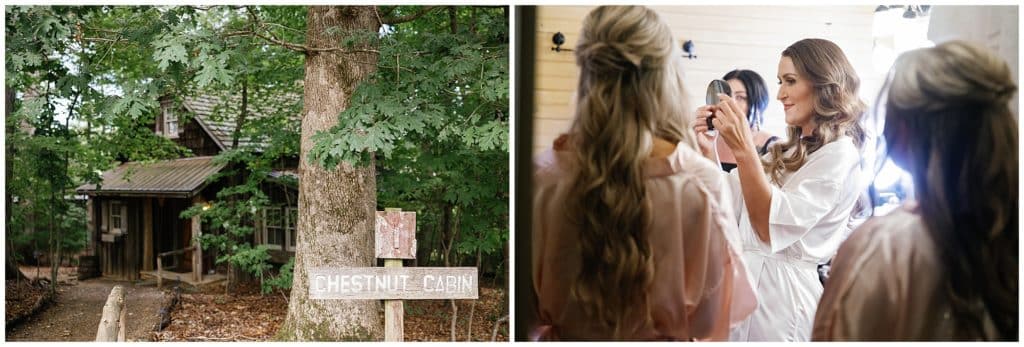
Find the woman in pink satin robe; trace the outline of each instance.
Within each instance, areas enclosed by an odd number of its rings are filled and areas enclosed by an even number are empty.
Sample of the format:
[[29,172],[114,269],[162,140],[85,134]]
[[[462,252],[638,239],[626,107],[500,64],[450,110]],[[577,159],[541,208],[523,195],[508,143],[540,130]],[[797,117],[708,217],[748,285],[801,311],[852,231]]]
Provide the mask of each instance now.
[[532,235],[532,274],[541,325],[534,329],[533,339],[586,340],[726,340],[731,325],[747,317],[758,304],[739,250],[739,241],[728,188],[717,167],[697,153],[681,77],[681,54],[669,27],[650,9],[632,6],[622,7],[602,6],[587,15],[574,53],[580,70],[575,119],[569,133],[558,138],[551,149],[535,158]]
[[888,83],[884,132],[892,160],[912,175],[916,200],[885,216],[870,220],[854,232],[837,253],[816,314],[813,336],[815,340],[1018,340],[1018,271],[1019,267],[1018,232],[1018,150],[1017,121],[1007,105],[1017,89],[1007,64],[988,50],[962,41],[954,41],[906,53],[897,60]]

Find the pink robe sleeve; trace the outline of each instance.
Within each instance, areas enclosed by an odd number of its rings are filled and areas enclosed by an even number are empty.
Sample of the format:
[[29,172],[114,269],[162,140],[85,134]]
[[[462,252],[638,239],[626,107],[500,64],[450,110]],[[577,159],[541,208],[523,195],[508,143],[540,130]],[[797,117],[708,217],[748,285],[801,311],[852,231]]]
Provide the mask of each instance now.
[[861,341],[926,340],[940,336],[948,328],[941,326],[942,304],[934,299],[943,297],[937,286],[941,271],[929,237],[913,215],[897,210],[891,215],[870,220],[856,230],[840,248],[833,262],[832,273],[826,284],[816,314],[812,337],[816,341]]
[[[698,243],[688,239],[684,243],[682,254],[685,254],[687,303],[693,303],[690,313],[691,330],[689,334],[698,340],[711,340],[724,341],[728,339],[730,328],[747,318],[757,307],[758,299],[752,284],[751,278],[741,257],[739,232],[732,211],[732,196],[723,176],[718,175],[704,192],[707,197],[707,213],[705,217],[707,228],[707,243]],[[688,235],[698,235],[701,233],[691,233]]]

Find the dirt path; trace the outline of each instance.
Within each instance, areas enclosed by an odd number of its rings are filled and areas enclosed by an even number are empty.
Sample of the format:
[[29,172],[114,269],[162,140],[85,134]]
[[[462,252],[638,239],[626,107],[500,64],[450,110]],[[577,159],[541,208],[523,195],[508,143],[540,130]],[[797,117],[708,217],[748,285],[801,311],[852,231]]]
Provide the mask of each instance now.
[[126,288],[127,328],[126,339],[130,341],[148,341],[158,319],[157,315],[162,294],[152,285],[133,286],[130,282],[119,282],[102,279],[91,279],[77,282],[77,284],[60,286],[56,300],[47,307],[18,325],[7,327],[6,341],[94,341],[103,306],[112,288],[116,285],[122,285]]

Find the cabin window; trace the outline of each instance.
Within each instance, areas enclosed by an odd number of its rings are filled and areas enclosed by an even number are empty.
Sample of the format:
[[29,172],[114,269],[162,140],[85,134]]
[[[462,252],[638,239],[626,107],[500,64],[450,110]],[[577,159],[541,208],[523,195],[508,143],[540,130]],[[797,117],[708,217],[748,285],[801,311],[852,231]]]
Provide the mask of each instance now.
[[173,114],[173,110],[172,108],[173,104],[168,103],[163,105],[162,104],[163,122],[163,127],[164,135],[168,138],[174,139],[179,137],[178,118]]
[[275,207],[271,207],[264,210],[264,220],[265,226],[263,239],[268,248],[272,249],[281,250],[283,245],[285,244],[285,216],[282,212],[281,208]]
[[297,208],[295,207],[287,207],[286,210],[287,221],[286,226],[287,251],[293,252],[295,251],[296,241]]
[[110,233],[117,234],[125,234],[127,230],[125,230],[126,221],[124,220],[125,216],[125,205],[120,201],[110,201],[109,216]]
[[289,251],[294,251],[296,241],[295,226],[297,219],[297,208],[293,206],[289,207],[278,207],[268,207],[263,209],[263,232],[262,243],[270,249]]

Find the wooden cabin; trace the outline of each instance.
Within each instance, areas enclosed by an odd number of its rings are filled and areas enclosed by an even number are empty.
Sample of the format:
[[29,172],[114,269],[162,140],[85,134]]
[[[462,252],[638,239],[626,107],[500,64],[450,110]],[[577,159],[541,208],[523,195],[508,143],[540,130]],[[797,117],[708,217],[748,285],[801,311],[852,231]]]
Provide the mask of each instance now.
[[[215,199],[217,192],[229,186],[230,177],[211,178],[226,168],[214,161],[214,156],[231,147],[236,125],[232,103],[238,99],[201,96],[186,98],[179,108],[168,100],[161,100],[161,110],[152,128],[158,134],[166,137],[189,150],[194,156],[150,163],[126,162],[102,174],[101,184],[87,184],[77,188],[77,192],[88,196],[87,204],[89,239],[92,252],[82,264],[92,264],[93,268],[85,271],[99,273],[105,277],[127,280],[137,280],[150,276],[167,280],[178,280],[192,284],[204,284],[225,279],[224,267],[216,264],[216,250],[204,250],[196,246],[200,235],[219,232],[216,227],[203,225],[199,217],[184,219],[179,214],[195,205],[206,206]],[[297,212],[297,186],[284,183],[279,178],[286,176],[297,178],[298,152],[294,157],[285,159],[276,166],[263,190],[271,200],[271,206],[259,212],[254,222],[256,231],[250,240],[255,244],[265,244],[271,251],[272,262],[283,263],[294,255],[295,227]],[[266,144],[259,139],[240,138],[237,145],[265,148]],[[267,109],[254,108],[251,117],[260,117]],[[296,112],[291,123],[298,132],[299,116]],[[299,102],[297,98],[286,98],[280,103]]]

